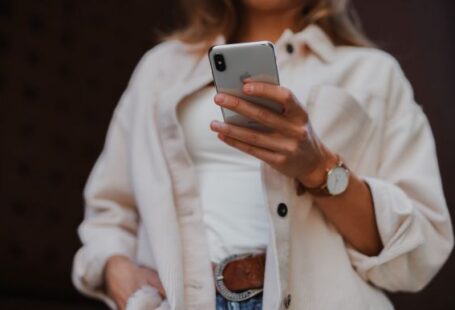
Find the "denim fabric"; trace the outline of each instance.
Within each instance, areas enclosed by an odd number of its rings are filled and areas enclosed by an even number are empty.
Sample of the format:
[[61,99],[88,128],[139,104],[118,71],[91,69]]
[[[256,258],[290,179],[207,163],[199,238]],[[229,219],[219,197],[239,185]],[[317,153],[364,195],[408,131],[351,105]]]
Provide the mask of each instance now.
[[237,302],[229,301],[223,297],[223,296],[218,293],[216,295],[216,310],[261,310],[262,308],[262,293],[242,302]]

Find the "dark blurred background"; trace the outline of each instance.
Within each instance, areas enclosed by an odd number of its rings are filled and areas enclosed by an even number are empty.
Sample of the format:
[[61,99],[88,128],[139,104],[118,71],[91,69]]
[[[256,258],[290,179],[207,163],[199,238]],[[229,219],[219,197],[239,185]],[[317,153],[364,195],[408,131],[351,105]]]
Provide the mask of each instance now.
[[[102,304],[81,297],[71,285],[70,276],[72,257],[80,245],[75,231],[82,218],[82,190],[89,172],[102,148],[109,119],[135,65],[144,53],[159,41],[160,32],[170,31],[178,20],[174,1],[130,0],[42,0],[0,0],[0,195],[1,199],[0,234],[0,309],[105,309]],[[381,47],[397,57],[414,87],[417,101],[423,106],[431,122],[437,143],[439,162],[449,207],[455,203],[455,72],[455,16],[453,0],[381,0],[354,0],[367,33]],[[391,297],[398,309],[455,309],[455,260],[454,255],[428,287],[420,294],[395,294]]]

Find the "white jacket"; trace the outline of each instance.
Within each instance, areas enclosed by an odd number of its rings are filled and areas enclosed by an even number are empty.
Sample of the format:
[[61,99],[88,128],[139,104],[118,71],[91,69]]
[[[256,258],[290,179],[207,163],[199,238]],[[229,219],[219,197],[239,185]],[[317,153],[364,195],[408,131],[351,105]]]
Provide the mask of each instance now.
[[[412,89],[396,61],[386,53],[370,48],[334,46],[323,31],[316,26],[310,26],[295,35],[287,30],[276,44],[279,70],[303,63],[300,82],[290,87],[308,111],[315,132],[331,150],[340,154],[352,171],[368,182],[372,193],[377,224],[384,247],[378,256],[368,257],[351,248],[312,202],[310,194],[297,195],[294,180],[281,174],[266,164],[261,164],[261,176],[271,221],[270,241],[267,250],[263,305],[264,310],[285,309],[283,300],[291,298],[290,309],[330,310],[337,309],[361,310],[394,308],[382,291],[419,291],[430,281],[446,260],[453,246],[453,233],[440,179],[433,138],[426,116],[414,101]],[[177,41],[169,41],[152,48],[140,61],[112,117],[103,151],[92,171],[85,188],[85,218],[78,231],[84,246],[76,253],[73,269],[73,281],[77,288],[85,294],[103,299],[113,308],[113,303],[101,290],[103,267],[108,257],[114,254],[123,254],[144,265],[157,270],[167,294],[167,300],[162,303],[160,309],[215,309],[215,290],[193,166],[186,150],[182,132],[176,117],[176,106],[185,97],[212,80],[208,59],[192,52],[193,47]],[[277,215],[277,205],[285,202],[289,211],[285,218]],[[296,47],[293,55],[285,52],[286,42]],[[160,303],[156,294],[149,294],[149,302],[156,305]],[[215,43],[224,43],[221,35]]]

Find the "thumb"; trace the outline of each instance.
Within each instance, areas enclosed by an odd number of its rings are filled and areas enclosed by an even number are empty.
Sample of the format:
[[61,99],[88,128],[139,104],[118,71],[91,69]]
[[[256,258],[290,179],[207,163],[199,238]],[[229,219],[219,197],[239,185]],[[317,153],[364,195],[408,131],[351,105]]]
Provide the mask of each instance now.
[[156,288],[163,299],[164,299],[166,295],[165,290],[162,284],[158,274],[155,270],[149,268],[143,267],[141,269],[144,274],[147,283]]

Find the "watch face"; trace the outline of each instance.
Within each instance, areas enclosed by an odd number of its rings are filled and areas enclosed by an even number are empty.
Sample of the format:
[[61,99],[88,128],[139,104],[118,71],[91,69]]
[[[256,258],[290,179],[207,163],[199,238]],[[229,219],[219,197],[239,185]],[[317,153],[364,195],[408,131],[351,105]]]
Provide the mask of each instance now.
[[348,170],[340,166],[338,166],[331,170],[327,178],[327,188],[330,194],[333,195],[337,195],[343,193],[346,189],[348,185],[349,179],[349,174]]

